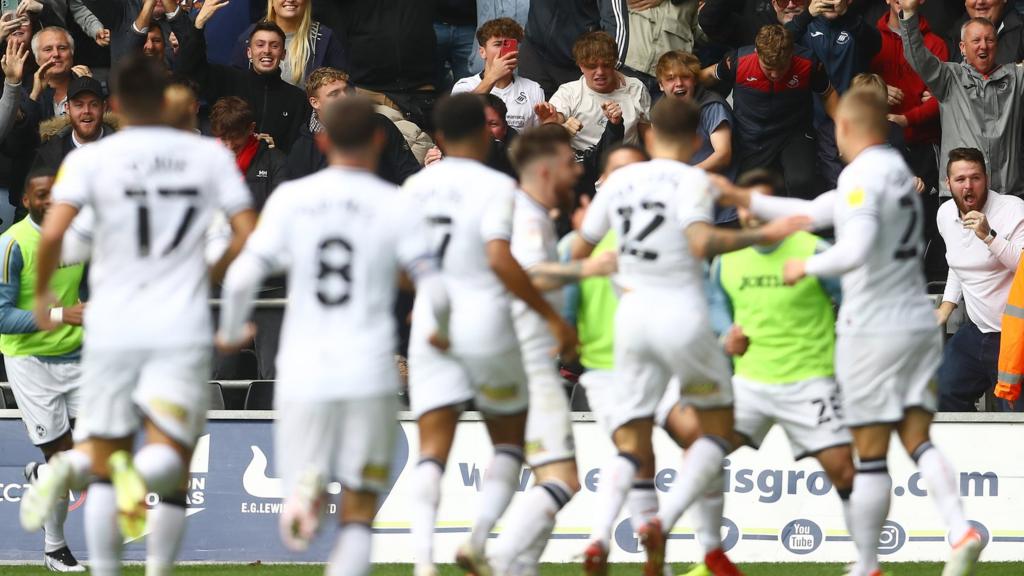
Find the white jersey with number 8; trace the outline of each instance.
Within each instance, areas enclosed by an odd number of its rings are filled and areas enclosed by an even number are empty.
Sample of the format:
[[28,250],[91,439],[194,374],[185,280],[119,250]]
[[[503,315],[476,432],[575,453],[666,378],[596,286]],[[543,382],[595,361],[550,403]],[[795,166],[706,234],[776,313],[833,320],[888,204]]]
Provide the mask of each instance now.
[[165,127],[133,127],[71,152],[62,165],[53,190],[53,202],[93,208],[95,217],[90,277],[90,301],[85,313],[87,349],[149,349],[208,344],[212,341],[207,266],[204,257],[205,234],[215,211],[222,210],[230,217],[252,206],[249,192],[230,152],[215,140]]

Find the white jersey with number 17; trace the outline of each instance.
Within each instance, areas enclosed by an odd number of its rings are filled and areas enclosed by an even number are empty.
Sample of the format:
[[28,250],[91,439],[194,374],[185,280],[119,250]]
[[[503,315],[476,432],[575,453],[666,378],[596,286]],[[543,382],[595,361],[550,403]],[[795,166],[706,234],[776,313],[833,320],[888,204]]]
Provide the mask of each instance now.
[[[516,184],[512,179],[473,160],[449,157],[433,164],[408,179],[402,188],[426,220],[435,252],[440,259],[443,280],[453,304],[449,326],[452,352],[463,355],[483,356],[506,351],[517,346],[510,314],[511,296],[490,266],[486,246],[490,240],[510,240],[512,231],[512,215]],[[432,327],[426,314],[414,312],[411,345],[426,341]],[[425,310],[424,306],[417,306],[416,310]]]
[[85,348],[104,349],[146,349],[210,344],[212,340],[207,267],[204,257],[204,236],[215,210],[222,210],[230,217],[252,206],[249,192],[230,152],[215,140],[165,127],[129,127],[96,143],[75,150],[64,160],[53,190],[54,203],[67,203],[80,209],[91,207],[95,216],[90,276],[90,301],[85,312]]
[[590,206],[580,231],[581,236],[589,243],[596,245],[611,228],[618,232],[619,256],[617,282],[627,289],[664,288],[687,290],[689,295],[703,294],[704,277],[702,263],[692,255],[684,232],[690,225],[700,222],[711,223],[714,200],[708,178],[702,170],[669,159],[657,159],[625,166],[613,173],[602,186]]

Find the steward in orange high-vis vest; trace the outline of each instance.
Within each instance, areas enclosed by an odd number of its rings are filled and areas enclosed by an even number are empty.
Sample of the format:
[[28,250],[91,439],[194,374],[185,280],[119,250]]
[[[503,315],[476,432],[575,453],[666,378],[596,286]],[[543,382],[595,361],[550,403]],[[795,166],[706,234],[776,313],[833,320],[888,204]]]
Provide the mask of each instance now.
[[1017,269],[1002,318],[1002,333],[998,366],[998,378],[994,393],[997,397],[1012,403],[1017,401],[1021,393],[1021,384],[1024,379],[1024,259],[1022,259]]

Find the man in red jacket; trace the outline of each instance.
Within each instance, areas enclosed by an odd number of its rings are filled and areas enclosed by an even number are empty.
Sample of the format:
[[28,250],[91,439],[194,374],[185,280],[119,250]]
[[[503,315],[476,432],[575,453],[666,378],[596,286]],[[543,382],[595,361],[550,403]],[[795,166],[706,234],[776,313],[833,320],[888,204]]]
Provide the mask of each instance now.
[[[886,0],[890,10],[876,22],[882,38],[881,48],[870,63],[871,71],[880,75],[887,84],[890,109],[889,120],[903,128],[903,151],[908,163],[916,175],[924,180],[928,188],[937,188],[938,182],[937,162],[933,145],[938,143],[940,138],[939,103],[935,98],[924,98],[927,89],[923,81],[904,57],[902,40],[899,31],[899,0]],[[921,16],[920,27],[925,46],[942,61],[948,61],[948,47],[943,39],[931,31],[926,20]]]

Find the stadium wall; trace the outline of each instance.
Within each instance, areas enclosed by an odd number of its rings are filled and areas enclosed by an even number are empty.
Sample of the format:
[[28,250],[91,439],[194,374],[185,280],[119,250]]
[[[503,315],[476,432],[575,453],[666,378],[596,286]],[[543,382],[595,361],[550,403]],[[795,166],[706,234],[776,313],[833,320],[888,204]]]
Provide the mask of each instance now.
[[[334,522],[324,521],[327,528],[307,554],[290,554],[281,546],[276,526],[283,493],[273,468],[271,412],[215,412],[193,460],[189,490],[189,526],[181,560],[228,562],[286,562],[323,561],[333,541]],[[793,464],[786,439],[776,428],[758,453],[745,448],[729,456],[724,539],[734,560],[777,562],[845,562],[854,560],[854,548],[844,528],[838,497],[816,463],[807,459]],[[943,415],[933,429],[933,437],[958,468],[961,491],[970,518],[978,523],[990,541],[984,560],[1024,561],[1024,531],[1019,520],[1024,516],[1024,443],[1020,442],[1023,419],[1018,415],[982,414],[974,415]],[[944,560],[948,550],[945,529],[919,476],[902,450],[894,448],[889,457],[895,487],[890,519],[883,534],[882,551],[888,561]],[[479,419],[470,413],[461,424],[445,478],[437,539],[438,560],[452,558],[457,545],[467,536],[490,455],[486,433]],[[42,534],[25,534],[18,526],[18,504],[26,485],[21,470],[26,461],[39,458],[14,410],[0,412],[0,562],[38,561],[42,551]],[[575,428],[583,489],[561,514],[556,532],[543,560],[547,562],[571,562],[585,547],[601,464],[613,453],[611,443],[587,415],[579,415]],[[412,562],[409,503],[414,493],[411,472],[416,461],[417,431],[413,422],[402,419],[392,474],[393,488],[382,503],[376,525],[374,562]],[[671,486],[681,461],[680,451],[659,431],[656,446],[660,469],[655,482],[662,493]],[[673,533],[667,554],[671,561],[691,561],[700,555],[689,513]],[[617,525],[612,561],[640,561],[637,541],[624,516]],[[87,497],[75,493],[66,533],[72,549],[85,555],[80,506]],[[139,561],[144,558],[144,541],[128,543],[126,557]],[[530,473],[524,470],[521,487],[530,484]]]

